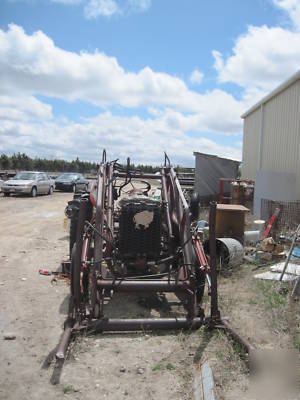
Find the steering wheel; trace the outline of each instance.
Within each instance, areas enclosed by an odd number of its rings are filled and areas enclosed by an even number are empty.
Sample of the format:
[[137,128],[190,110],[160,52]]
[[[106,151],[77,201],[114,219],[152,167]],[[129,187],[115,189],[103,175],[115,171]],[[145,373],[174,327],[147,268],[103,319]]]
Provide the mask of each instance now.
[[[146,181],[140,180],[138,182],[143,184],[143,186],[141,187],[136,187],[134,183],[130,180],[126,185],[121,188],[121,192],[125,194],[131,195],[141,193],[139,194],[143,193],[142,194],[147,196],[151,188],[151,184],[150,183]],[[127,186],[130,185],[130,188],[126,190],[123,189]]]

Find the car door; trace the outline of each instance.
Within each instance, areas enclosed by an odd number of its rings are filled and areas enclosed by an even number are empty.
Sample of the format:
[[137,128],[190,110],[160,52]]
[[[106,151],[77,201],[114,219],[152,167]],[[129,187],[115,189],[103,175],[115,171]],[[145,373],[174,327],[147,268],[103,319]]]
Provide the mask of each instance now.
[[37,189],[38,193],[45,193],[47,189],[47,184],[45,174],[41,173],[38,174],[37,183]]
[[84,179],[82,175],[81,174],[77,174],[76,185],[76,189],[79,190],[84,190],[85,186]]
[[49,176],[45,173],[42,175],[44,175],[45,181],[45,193],[49,193],[51,184],[51,180]]

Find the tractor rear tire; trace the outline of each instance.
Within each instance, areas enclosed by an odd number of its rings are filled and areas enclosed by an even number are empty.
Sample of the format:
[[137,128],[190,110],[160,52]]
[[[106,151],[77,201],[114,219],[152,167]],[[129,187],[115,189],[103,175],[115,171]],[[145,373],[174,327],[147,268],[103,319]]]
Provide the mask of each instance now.
[[78,215],[73,215],[70,220],[70,239],[69,243],[70,259],[72,256],[72,252],[74,245],[76,242],[77,229]]
[[81,291],[80,278],[81,271],[80,270],[80,263],[76,263],[76,244],[74,244],[72,251],[71,261],[70,274],[70,285],[71,295],[73,296],[74,300],[74,304],[78,310],[82,299]]

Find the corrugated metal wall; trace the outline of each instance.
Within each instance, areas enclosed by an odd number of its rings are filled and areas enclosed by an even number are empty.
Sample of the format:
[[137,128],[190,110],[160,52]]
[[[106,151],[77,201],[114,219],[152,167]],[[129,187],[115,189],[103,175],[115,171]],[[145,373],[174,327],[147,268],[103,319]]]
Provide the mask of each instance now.
[[210,196],[217,196],[219,192],[220,178],[236,178],[237,176],[239,166],[240,162],[236,161],[206,154],[198,153],[193,153],[196,157],[195,170],[195,189],[199,194],[202,198]]
[[[300,82],[299,80],[268,101],[263,106],[263,133],[261,153],[261,167],[262,171],[297,173],[297,191],[300,200]],[[259,159],[259,148],[261,124],[261,109],[259,108],[244,118],[243,158],[242,175],[245,178],[254,178],[258,169]]]
[[264,106],[262,151],[262,170],[267,171],[289,172],[296,173],[299,159],[299,147],[300,139],[299,122],[300,116],[299,109],[300,81],[298,81],[267,102]]
[[243,148],[243,156],[242,173],[242,177],[246,179],[254,179],[257,171],[258,165],[258,156],[259,142],[261,126],[261,112],[259,108],[244,119],[244,125]]

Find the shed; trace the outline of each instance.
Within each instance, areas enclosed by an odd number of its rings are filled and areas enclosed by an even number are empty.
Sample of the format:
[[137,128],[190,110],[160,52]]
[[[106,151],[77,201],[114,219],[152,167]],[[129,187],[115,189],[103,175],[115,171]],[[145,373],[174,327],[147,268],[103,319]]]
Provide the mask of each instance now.
[[233,179],[237,178],[240,162],[238,161],[198,152],[194,152],[195,160],[195,189],[199,194],[202,199],[210,200],[211,199],[216,199],[219,191],[220,178],[228,178]]
[[300,70],[284,82],[269,94],[243,114],[244,124],[243,151],[242,178],[255,179],[254,206],[254,215],[258,217],[267,218],[274,207],[279,204],[283,211],[286,207],[295,209],[295,215],[300,215]]

